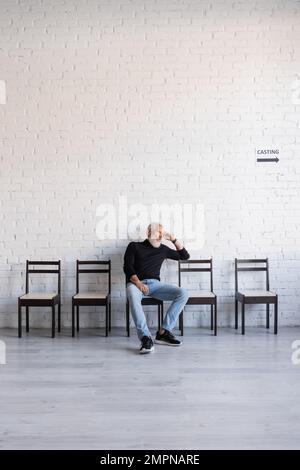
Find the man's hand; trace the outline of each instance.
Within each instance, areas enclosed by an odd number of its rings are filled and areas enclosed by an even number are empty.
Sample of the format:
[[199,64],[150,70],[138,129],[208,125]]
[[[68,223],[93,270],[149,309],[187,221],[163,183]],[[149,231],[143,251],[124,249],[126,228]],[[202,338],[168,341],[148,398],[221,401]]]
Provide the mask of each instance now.
[[149,287],[145,284],[140,281],[137,275],[132,275],[130,279],[136,286],[138,289],[146,295],[150,294],[149,293]]
[[176,238],[174,235],[174,234],[168,232],[164,232],[164,235],[163,235],[166,240],[172,241],[176,239],[175,244],[175,246],[177,250],[181,250],[183,248],[183,244],[178,240]]
[[166,232],[164,232],[164,237],[166,240],[170,240],[171,241],[175,239],[175,237],[172,233]]
[[149,293],[149,287],[145,284],[140,281],[139,282],[139,283],[135,285],[139,288],[139,289],[142,292],[146,295],[150,294]]

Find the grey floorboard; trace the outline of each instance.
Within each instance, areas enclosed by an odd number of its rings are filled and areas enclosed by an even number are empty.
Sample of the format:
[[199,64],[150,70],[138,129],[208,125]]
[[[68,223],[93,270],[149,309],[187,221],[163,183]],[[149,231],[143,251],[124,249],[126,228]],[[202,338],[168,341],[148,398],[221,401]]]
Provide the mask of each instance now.
[[79,338],[72,339],[68,330],[51,340],[48,330],[33,330],[21,339],[17,339],[15,330],[0,330],[0,339],[6,342],[8,364],[0,366],[0,449],[254,449],[300,449],[300,367],[291,363],[291,342],[300,338],[300,328],[281,328],[278,337],[262,328],[247,328],[245,337],[229,328],[220,329],[218,337],[211,336],[208,330],[186,328],[183,347],[177,348],[156,345],[154,354],[144,356],[137,354],[138,341],[133,331],[129,340],[122,329],[114,329],[110,337],[104,338],[102,330],[81,330]]

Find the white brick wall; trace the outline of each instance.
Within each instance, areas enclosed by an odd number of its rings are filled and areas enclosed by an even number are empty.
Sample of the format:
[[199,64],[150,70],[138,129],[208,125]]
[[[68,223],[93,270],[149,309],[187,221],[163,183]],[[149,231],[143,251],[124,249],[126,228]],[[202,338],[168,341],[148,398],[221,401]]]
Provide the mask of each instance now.
[[[233,323],[233,257],[270,257],[271,287],[279,293],[280,324],[299,325],[300,243],[299,239],[300,209],[299,119],[300,115],[299,82],[300,2],[292,0],[223,1],[179,0],[30,0],[26,1],[0,0],[0,79],[6,83],[6,104],[0,104],[0,139],[1,145],[0,204],[0,326],[16,327],[16,300],[24,288],[25,258],[62,259],[63,324],[70,325],[70,298],[75,288],[75,258],[111,257],[113,269],[113,325],[124,325],[124,281],[121,262],[127,241],[101,241],[96,238],[96,207],[103,202],[116,201],[120,195],[126,195],[129,202],[202,203],[205,209],[205,245],[198,250],[190,251],[193,257],[213,255],[215,262],[215,290],[219,298],[219,321],[222,326]],[[258,146],[281,148],[280,162],[276,164],[256,164],[254,150]],[[185,325],[206,325],[210,311],[203,309],[201,315],[188,308]],[[262,323],[264,318],[261,307],[248,307],[248,323]],[[49,314],[41,310],[32,314],[34,326],[49,326]],[[170,261],[163,269],[164,278],[176,283],[175,263]],[[98,316],[94,313],[85,319],[85,325],[98,325]]]

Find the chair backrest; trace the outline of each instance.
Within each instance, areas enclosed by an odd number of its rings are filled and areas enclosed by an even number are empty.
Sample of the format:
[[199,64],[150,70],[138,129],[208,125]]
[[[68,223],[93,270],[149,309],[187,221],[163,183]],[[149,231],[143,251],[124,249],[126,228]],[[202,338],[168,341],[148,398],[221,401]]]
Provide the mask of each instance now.
[[[181,274],[185,272],[189,273],[194,272],[206,272],[210,273],[210,289],[212,293],[213,291],[213,259],[211,258],[209,259],[199,259],[179,260],[178,263],[178,285],[181,286]],[[203,266],[204,264],[204,267],[190,267],[187,265],[192,264],[194,265],[199,264]]]
[[[82,261],[77,259],[76,264],[76,293],[79,293],[80,279],[79,280],[80,274],[89,273],[98,273],[107,274],[108,278],[108,285],[109,293],[111,293],[111,260],[102,261],[94,260],[86,260]],[[98,265],[103,266],[103,268],[95,267],[90,267],[86,268],[83,266],[100,266]]]
[[[34,261],[26,260],[26,293],[30,292],[29,291],[29,275],[35,273],[48,273],[57,274],[58,278],[58,293],[60,296],[61,290],[61,262],[60,260],[56,261]],[[34,266],[43,266],[43,268],[35,269],[34,270]],[[49,265],[49,268],[44,267]]]
[[[268,258],[262,259],[239,259],[235,258],[235,290],[237,293],[238,289],[238,273],[244,271],[250,272],[253,271],[262,271],[266,272],[266,290],[269,290],[269,267]],[[255,266],[252,266],[255,264],[259,264],[263,265],[259,267]],[[244,266],[240,266],[241,264],[244,265]]]

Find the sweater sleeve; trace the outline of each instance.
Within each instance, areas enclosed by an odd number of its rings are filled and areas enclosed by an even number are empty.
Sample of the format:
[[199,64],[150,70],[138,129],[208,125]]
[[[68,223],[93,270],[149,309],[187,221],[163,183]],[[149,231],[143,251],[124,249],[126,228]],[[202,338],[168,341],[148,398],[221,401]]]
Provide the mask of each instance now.
[[188,260],[190,257],[190,255],[184,247],[180,250],[175,250],[170,248],[166,246],[167,251],[166,252],[166,258],[176,260]]
[[135,271],[134,265],[135,259],[135,247],[133,242],[130,242],[125,252],[124,256],[124,260],[123,271],[129,279],[132,275],[136,274]]

